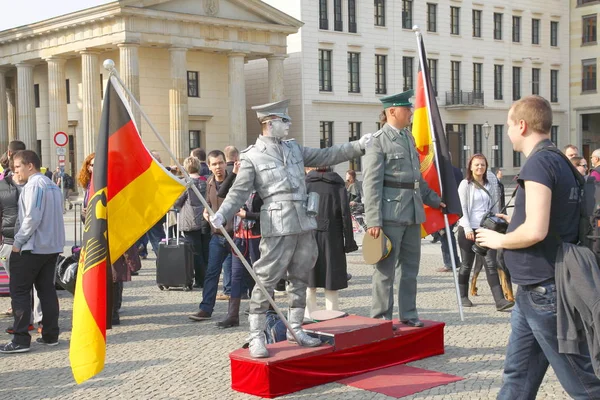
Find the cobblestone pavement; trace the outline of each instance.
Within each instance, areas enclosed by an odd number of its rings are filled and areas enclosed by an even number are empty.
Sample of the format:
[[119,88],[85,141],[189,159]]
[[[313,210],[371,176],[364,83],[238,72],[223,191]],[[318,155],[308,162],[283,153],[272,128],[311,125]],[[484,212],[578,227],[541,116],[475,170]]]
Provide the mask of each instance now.
[[[245,340],[248,324],[245,319],[239,328],[219,330],[213,325],[226,314],[227,302],[218,300],[212,321],[193,322],[186,316],[196,311],[201,295],[200,291],[185,292],[176,290],[160,291],[155,284],[154,260],[149,258],[132,282],[125,285],[121,324],[109,332],[105,369],[95,378],[79,386],[75,384],[70,371],[68,356],[71,327],[72,295],[59,291],[61,311],[60,324],[62,331],[59,347],[48,348],[33,343],[30,353],[14,355],[0,355],[0,399],[6,399],[211,399],[251,399],[255,397],[235,392],[230,388],[229,352],[239,347]],[[408,364],[413,366],[461,376],[465,380],[414,394],[410,399],[495,399],[501,383],[501,372],[509,331],[509,312],[496,312],[483,272],[480,276],[480,295],[474,298],[475,308],[465,309],[465,322],[460,322],[451,274],[435,272],[441,265],[441,247],[423,239],[418,298],[421,318],[445,321],[445,354]],[[368,316],[371,292],[370,277],[372,267],[364,264],[358,251],[348,256],[349,271],[353,276],[348,289],[340,292],[340,307],[349,313]],[[285,399],[393,399],[384,395],[361,390],[332,382],[280,398]],[[537,399],[568,399],[553,372],[549,370]],[[0,310],[5,311],[9,305],[9,298],[0,297]],[[1,318],[2,331],[12,322],[10,318]],[[284,307],[285,297],[280,292],[275,299]],[[321,293],[320,306],[325,306]],[[242,310],[248,302],[243,301]]]

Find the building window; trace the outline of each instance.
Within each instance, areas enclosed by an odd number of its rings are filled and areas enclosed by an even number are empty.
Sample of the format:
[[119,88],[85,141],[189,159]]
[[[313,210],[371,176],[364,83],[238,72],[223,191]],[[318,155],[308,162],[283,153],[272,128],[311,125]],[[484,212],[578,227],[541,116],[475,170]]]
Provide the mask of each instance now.
[[521,67],[513,67],[513,100],[519,100],[521,97]]
[[334,0],[334,30],[337,31],[343,31],[342,9],[342,0]]
[[521,41],[521,17],[519,16],[513,16],[512,19],[512,41],[516,43],[522,42]]
[[[362,122],[349,122],[349,141],[355,141],[360,139],[361,135],[361,128]],[[361,171],[361,158],[355,158],[349,161],[349,169],[356,171]]]
[[591,3],[594,3],[598,1],[599,0],[578,0],[577,3],[577,5],[583,5]]
[[497,168],[499,167],[503,167],[503,162],[502,158],[503,150],[503,125],[494,125],[494,145],[493,156],[494,160],[493,167]]
[[513,150],[513,167],[521,167],[521,152]]
[[532,68],[532,95],[539,95],[540,91],[540,80],[541,70],[538,68]]
[[68,79],[66,79],[66,103],[69,104],[71,103],[70,88],[70,80]]
[[193,97],[197,98],[200,97],[199,94],[199,89],[198,72],[196,71],[189,71],[188,70],[187,75],[188,97]]
[[402,28],[405,29],[412,29],[413,13],[413,4],[412,0],[402,0]]
[[550,44],[553,48],[558,46],[558,31],[559,23],[556,21],[551,21],[550,26]]
[[328,0],[319,0],[319,28],[322,29],[327,30],[328,28]]
[[482,94],[482,68],[483,64],[481,63],[473,63],[473,91],[478,94]]
[[375,60],[376,82],[376,94],[387,94],[387,78],[386,67],[387,55],[375,55]]
[[378,26],[385,26],[385,0],[374,0],[375,14],[374,16],[375,20],[375,25]]
[[460,33],[460,7],[451,6],[450,9],[451,13],[450,15],[451,27],[451,31],[450,33],[454,35],[459,35]]
[[582,74],[582,91],[585,92],[591,91],[595,92],[597,89],[597,62],[595,58],[591,59],[582,60],[582,65],[583,69]]
[[539,35],[540,29],[540,20],[538,19],[532,19],[532,44],[540,44],[540,39]]
[[34,84],[34,100],[35,108],[39,108],[40,106],[40,93],[39,84]]
[[348,28],[349,32],[353,33],[357,33],[356,12],[356,0],[348,0],[348,21],[349,25]]
[[436,59],[428,59],[428,63],[429,73],[433,88],[434,92],[434,96],[437,97],[437,82],[438,70],[437,66],[438,60]]
[[328,92],[332,91],[332,82],[331,59],[332,50],[319,50],[319,90]]
[[481,154],[482,152],[482,125],[480,124],[477,124],[473,125],[473,150],[474,154],[478,154],[477,153]]
[[333,146],[333,121],[320,121],[320,148],[325,148]]
[[554,125],[551,128],[551,140],[557,147],[559,146],[558,141],[558,126]]
[[597,39],[597,18],[596,13],[592,15],[587,15],[582,17],[583,27],[582,44],[596,43]]
[[494,65],[494,99],[497,100],[502,100],[503,98],[503,66],[501,65]]
[[427,6],[427,30],[430,32],[437,32],[437,4],[428,3]]
[[104,87],[103,74],[100,74],[100,91],[101,99],[103,99],[104,93]]
[[451,90],[454,101],[453,104],[460,104],[461,95],[460,94],[461,89],[460,86],[460,69],[461,63],[458,61],[451,61]]
[[349,93],[360,93],[360,53],[348,52],[348,89]]
[[196,148],[201,147],[201,131],[199,130],[189,130],[189,151],[190,151]]
[[414,88],[413,77],[414,79],[414,70],[413,72],[414,58],[412,57],[403,57],[403,91],[409,90]]
[[551,88],[550,93],[550,101],[553,102],[558,102],[558,75],[559,71],[557,70],[551,70],[550,73],[551,77],[550,88]]
[[472,11],[473,33],[473,37],[477,37],[480,38],[481,36],[481,17],[482,11],[480,10],[474,10]]
[[497,40],[502,40],[502,20],[503,14],[501,13],[494,13],[494,39]]

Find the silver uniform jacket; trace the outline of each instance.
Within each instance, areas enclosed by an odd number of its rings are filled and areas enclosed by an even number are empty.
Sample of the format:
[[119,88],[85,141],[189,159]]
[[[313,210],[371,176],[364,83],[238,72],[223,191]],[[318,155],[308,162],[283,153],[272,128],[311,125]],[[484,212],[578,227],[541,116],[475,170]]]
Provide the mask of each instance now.
[[240,155],[241,166],[235,181],[219,211],[227,221],[237,212],[247,199],[252,190],[256,190],[264,202],[260,212],[261,230],[262,237],[271,237],[297,234],[316,229],[316,219],[306,215],[305,203],[307,198],[304,166],[329,166],[360,157],[363,153],[357,141],[320,149],[311,148],[300,146],[294,139],[284,140],[260,135],[255,144],[242,151]]
[[[373,143],[366,151],[363,161],[363,190],[366,222],[368,227],[384,226],[385,224],[399,225],[422,224],[425,220],[424,203],[437,209],[441,201],[437,193],[430,189],[421,174],[419,156],[415,147],[411,132],[407,129],[403,129],[400,133],[386,123],[382,129],[374,134],[372,139]],[[418,189],[409,189],[386,186],[384,181],[392,184],[418,182]]]

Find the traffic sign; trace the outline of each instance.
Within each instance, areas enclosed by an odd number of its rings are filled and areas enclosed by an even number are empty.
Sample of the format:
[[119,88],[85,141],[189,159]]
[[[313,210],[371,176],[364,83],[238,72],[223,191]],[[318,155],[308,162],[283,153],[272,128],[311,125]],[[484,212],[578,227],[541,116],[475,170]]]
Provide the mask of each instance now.
[[65,160],[59,160],[59,167],[64,167],[65,165]]
[[60,156],[64,156],[66,153],[66,148],[62,147],[57,147],[56,150],[56,154]]
[[54,136],[54,142],[57,146],[62,147],[67,145],[68,143],[68,135],[64,132],[58,131]]
[[59,155],[58,158],[59,162],[65,162],[65,155]]

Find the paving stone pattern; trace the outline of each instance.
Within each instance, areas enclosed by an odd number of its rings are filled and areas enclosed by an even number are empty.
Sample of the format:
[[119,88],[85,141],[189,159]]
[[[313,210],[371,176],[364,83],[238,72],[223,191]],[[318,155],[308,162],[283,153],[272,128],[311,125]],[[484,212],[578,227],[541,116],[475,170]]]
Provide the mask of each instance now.
[[[218,301],[211,321],[195,322],[188,319],[188,314],[197,311],[201,291],[184,292],[179,290],[160,291],[155,284],[154,259],[145,260],[139,276],[133,277],[133,281],[125,284],[121,325],[108,332],[108,342],[105,369],[96,377],[78,387],[72,378],[68,358],[72,319],[72,295],[59,291],[61,335],[59,347],[46,347],[33,343],[30,353],[14,355],[0,355],[0,399],[190,399],[213,399],[217,400],[250,399],[257,398],[231,390],[228,353],[242,345],[247,335],[248,324],[245,316],[239,328],[220,330],[214,324],[226,315],[227,301]],[[452,274],[435,272],[442,265],[440,246],[423,239],[418,298],[421,318],[445,321],[445,354],[408,364],[417,367],[462,376],[465,380],[415,394],[406,399],[495,399],[501,384],[501,371],[510,328],[509,322],[510,312],[496,312],[484,272],[479,276],[479,296],[472,299],[476,306],[465,310],[465,321],[461,323],[457,309]],[[372,266],[364,264],[359,251],[348,256],[349,271],[353,276],[348,288],[340,292],[340,307],[348,313],[369,316]],[[393,399],[387,396],[334,383],[330,383],[285,396],[280,399]],[[538,395],[538,399],[568,399],[553,373],[550,369]],[[8,297],[0,297],[0,310],[6,310],[10,302]],[[283,293],[277,293],[276,300],[284,308],[286,298]],[[2,330],[12,323],[11,318],[1,318]],[[324,307],[323,293],[319,292],[319,306]],[[247,301],[243,301],[241,309],[247,308]]]

